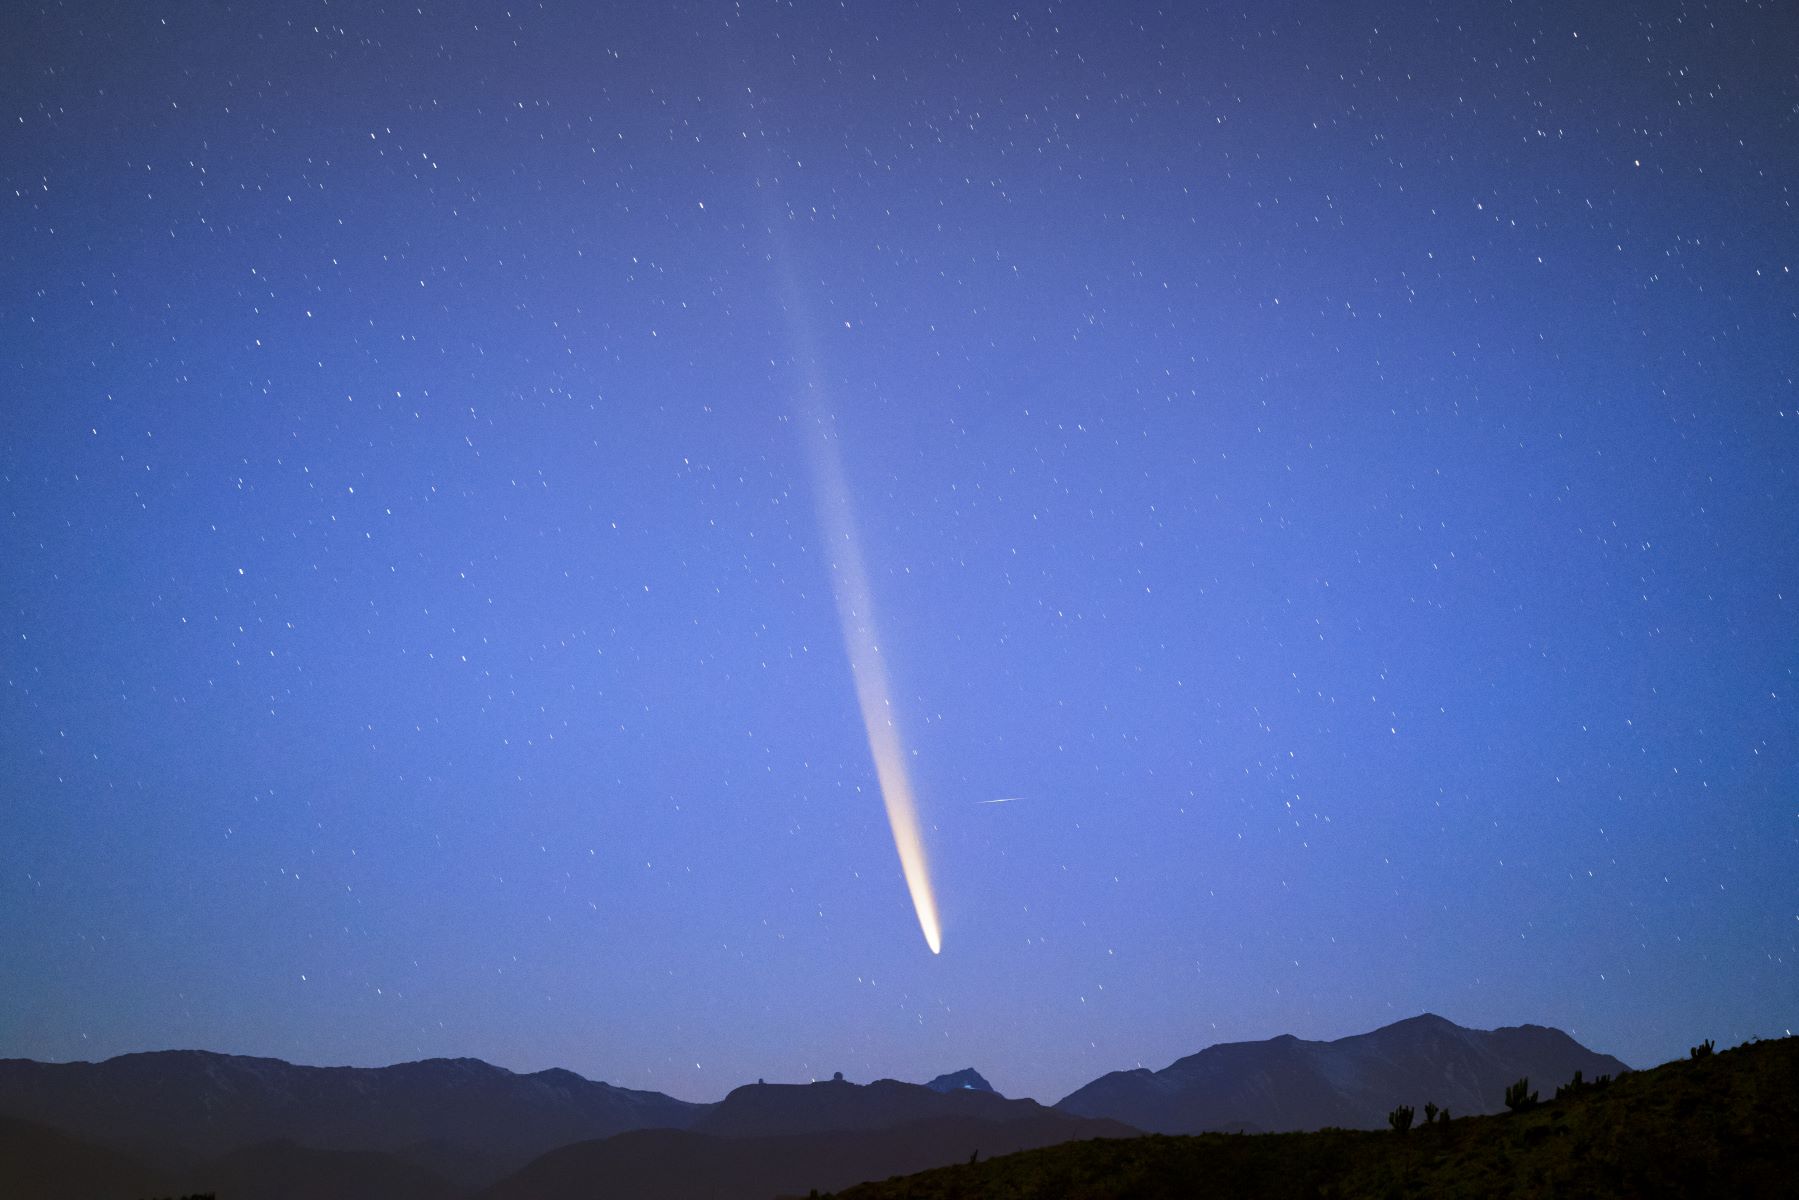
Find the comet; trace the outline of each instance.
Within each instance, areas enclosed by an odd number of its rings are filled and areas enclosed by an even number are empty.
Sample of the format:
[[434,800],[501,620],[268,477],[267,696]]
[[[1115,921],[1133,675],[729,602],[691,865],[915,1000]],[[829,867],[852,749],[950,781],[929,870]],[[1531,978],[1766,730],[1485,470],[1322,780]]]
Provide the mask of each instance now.
[[826,390],[804,290],[800,287],[771,187],[764,193],[789,332],[805,370],[803,393],[795,407],[806,430],[817,517],[829,565],[840,628],[855,687],[862,722],[902,872],[924,939],[933,955],[941,954],[941,929],[918,809],[892,701],[892,687],[875,624],[873,599],[854,515],[853,499]]
[[863,724],[902,871],[925,941],[933,954],[941,953],[941,930],[918,811],[892,701],[892,687],[876,630],[871,590],[854,519],[851,496],[834,427],[818,398],[818,380],[807,380],[815,434],[810,440],[818,518],[829,558],[839,623],[854,682]]

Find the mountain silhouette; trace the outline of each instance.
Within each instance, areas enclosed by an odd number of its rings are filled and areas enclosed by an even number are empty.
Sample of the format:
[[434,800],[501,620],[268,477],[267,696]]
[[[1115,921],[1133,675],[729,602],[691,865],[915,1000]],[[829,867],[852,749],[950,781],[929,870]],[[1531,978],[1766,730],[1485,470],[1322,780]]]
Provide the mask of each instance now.
[[945,1092],[956,1090],[971,1090],[989,1092],[995,1091],[984,1077],[971,1067],[952,1073],[937,1076],[924,1086],[934,1091]]
[[931,1118],[954,1117],[1001,1122],[1078,1115],[1057,1113],[1029,1099],[1008,1099],[993,1092],[959,1088],[941,1092],[925,1086],[886,1079],[863,1085],[837,1080],[796,1085],[762,1083],[737,1088],[693,1122],[694,1131],[735,1137],[825,1133],[886,1128]]
[[1366,1033],[1328,1042],[1305,1041],[1288,1034],[1265,1041],[1218,1044],[1155,1072],[1145,1069],[1113,1072],[1084,1086],[1057,1103],[1056,1109],[1076,1115],[1111,1118],[1153,1133],[1196,1133],[1210,1131],[1278,1132],[1338,1127],[1356,1129],[1382,1128],[1395,1105],[1435,1103],[1458,1115],[1488,1114],[1501,1108],[1506,1086],[1523,1076],[1548,1089],[1582,1071],[1587,1079],[1630,1070],[1621,1060],[1586,1049],[1563,1031],[1532,1024],[1486,1031],[1464,1028],[1433,1014],[1424,1014]]
[[98,1063],[47,1064],[26,1060],[0,1060],[0,1113],[47,1125],[76,1137],[131,1152],[159,1167],[187,1166],[249,1147],[284,1142],[333,1151],[384,1151],[439,1172],[464,1187],[485,1185],[554,1147],[640,1128],[680,1128],[706,1107],[588,1080],[563,1069],[520,1075],[474,1059],[437,1059],[378,1068],[296,1066],[282,1061],[193,1051],[168,1051],[126,1055]]
[[520,1075],[474,1059],[437,1059],[379,1068],[324,1068],[198,1051],[137,1053],[93,1064],[0,1060],[0,1194],[108,1200],[203,1192],[273,1200],[329,1195],[345,1200],[459,1200],[478,1192],[492,1200],[610,1195],[765,1200],[1022,1150],[1094,1138],[1131,1138],[1139,1132],[1382,1128],[1395,1105],[1434,1102],[1461,1117],[1495,1111],[1508,1085],[1525,1075],[1546,1094],[1580,1070],[1588,1079],[1629,1069],[1618,1060],[1586,1049],[1558,1030],[1533,1025],[1478,1032],[1428,1014],[1353,1037],[1318,1043],[1291,1037],[1214,1046],[1157,1071],[1115,1071],[1051,1106],[999,1096],[972,1067],[920,1085],[893,1081],[744,1085],[712,1105],[598,1083],[560,1069]]

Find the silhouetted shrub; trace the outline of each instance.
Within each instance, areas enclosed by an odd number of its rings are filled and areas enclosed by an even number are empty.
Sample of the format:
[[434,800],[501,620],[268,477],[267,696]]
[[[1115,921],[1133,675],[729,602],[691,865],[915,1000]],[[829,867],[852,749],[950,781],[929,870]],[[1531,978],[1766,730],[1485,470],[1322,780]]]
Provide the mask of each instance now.
[[1690,1058],[1696,1060],[1711,1057],[1714,1051],[1714,1041],[1708,1038],[1702,1044],[1690,1048]]
[[1413,1124],[1414,1112],[1413,1107],[1401,1105],[1395,1108],[1388,1116],[1389,1125],[1398,1133],[1405,1133]]
[[1529,1077],[1524,1077],[1508,1087],[1505,1092],[1504,1103],[1511,1112],[1520,1112],[1528,1109],[1538,1104],[1538,1094],[1529,1090]]
[[1433,1102],[1427,1102],[1424,1107],[1425,1119],[1425,1123],[1427,1126],[1435,1123],[1439,1109],[1437,1105]]

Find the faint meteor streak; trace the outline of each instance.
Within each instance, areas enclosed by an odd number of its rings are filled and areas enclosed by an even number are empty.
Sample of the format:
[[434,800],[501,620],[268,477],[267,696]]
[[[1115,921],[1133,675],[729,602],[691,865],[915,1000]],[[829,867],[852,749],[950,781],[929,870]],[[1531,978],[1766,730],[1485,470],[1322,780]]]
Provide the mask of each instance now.
[[941,953],[941,930],[916,803],[891,702],[892,689],[874,623],[872,596],[854,519],[853,505],[832,416],[825,400],[819,364],[803,294],[794,275],[778,215],[771,220],[790,331],[805,367],[804,395],[798,409],[804,425],[814,481],[816,509],[829,563],[841,630],[856,689],[863,724],[901,866],[925,941],[933,954]]

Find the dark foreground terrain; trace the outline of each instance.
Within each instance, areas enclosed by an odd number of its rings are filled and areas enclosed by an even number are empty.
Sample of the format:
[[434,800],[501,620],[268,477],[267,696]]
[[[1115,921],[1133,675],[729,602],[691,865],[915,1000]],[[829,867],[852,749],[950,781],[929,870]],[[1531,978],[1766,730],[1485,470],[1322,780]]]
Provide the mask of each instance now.
[[[1556,1030],[1528,1025],[1480,1032],[1425,1014],[1330,1043],[1286,1037],[1214,1046],[1157,1071],[1112,1072],[1052,1107],[994,1094],[972,1070],[918,1085],[889,1080],[744,1085],[712,1105],[610,1087],[561,1070],[520,1075],[474,1060],[437,1060],[377,1068],[324,1068],[187,1050],[128,1055],[98,1063],[0,1062],[0,1200],[129,1200],[211,1193],[224,1200],[754,1200],[839,1189],[844,1197],[1507,1196],[1799,1195],[1799,1040],[1758,1043],[1634,1073]],[[1508,1085],[1527,1074],[1544,1103],[1505,1113]],[[1402,1133],[1381,1127],[1400,1104],[1414,1106],[1416,1124]],[[1594,1082],[1556,1094],[1578,1071]],[[1457,1114],[1453,1122],[1429,1119],[1442,1103]]]
[[864,1086],[840,1080],[744,1086],[714,1104],[696,1104],[592,1081],[564,1069],[520,1074],[474,1059],[435,1059],[374,1068],[305,1066],[269,1059],[186,1049],[129,1054],[94,1063],[0,1060],[0,1200],[18,1194],[53,1200],[137,1200],[146,1195],[216,1192],[236,1200],[463,1200],[471,1196],[563,1200],[765,1200],[776,1193],[837,1188],[967,1161],[973,1152],[994,1156],[1098,1137],[1383,1128],[1394,1105],[1434,1102],[1466,1116],[1502,1111],[1504,1088],[1521,1076],[1553,1081],[1625,1073],[1626,1063],[1581,1045],[1562,1030],[1529,1024],[1479,1031],[1428,1012],[1330,1042],[1287,1036],[1209,1046],[1157,1070],[1111,1071],[1050,1106],[999,1095],[970,1067],[917,1086],[883,1079]]
[[1168,1136],[1078,1142],[861,1185],[836,1194],[839,1200],[1059,1200],[1063,1198],[1288,1197],[1644,1197],[1674,1196],[1790,1197],[1799,1189],[1799,1038],[1789,1037],[1679,1061],[1553,1098],[1558,1080],[1531,1080],[1543,1102],[1521,1111],[1424,1125],[1424,1113],[1406,1133],[1333,1130],[1292,1134]]

